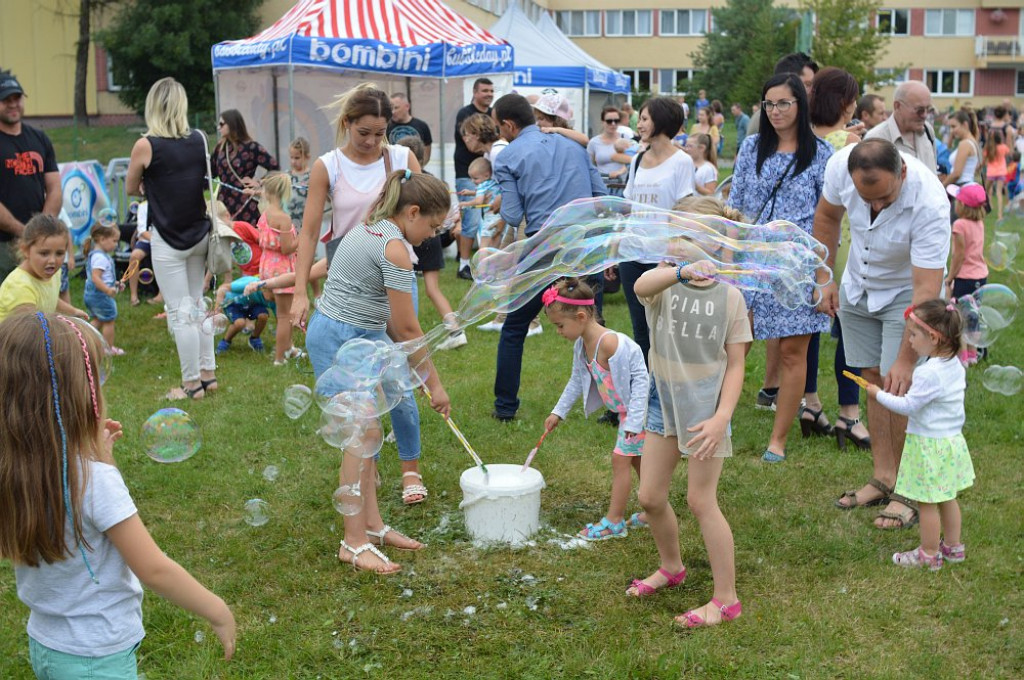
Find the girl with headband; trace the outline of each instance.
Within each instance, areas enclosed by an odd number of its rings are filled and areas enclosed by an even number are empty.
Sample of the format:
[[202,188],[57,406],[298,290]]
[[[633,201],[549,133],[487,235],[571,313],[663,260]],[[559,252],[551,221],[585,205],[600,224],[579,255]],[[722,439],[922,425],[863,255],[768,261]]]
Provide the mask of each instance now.
[[112,455],[113,444],[123,435],[120,423],[106,418],[100,372],[102,352],[100,337],[82,320],[41,312],[17,315],[0,325],[0,389],[19,396],[4,407],[0,429],[0,557],[14,563],[18,597],[31,609],[27,626],[30,662],[37,677],[64,679],[91,677],[136,678],[136,652],[145,634],[142,623],[142,583],[168,600],[210,622],[229,660],[235,651],[235,619],[224,601],[201,585],[158,547],[143,523]]
[[956,498],[958,492],[973,485],[975,475],[968,447],[961,432],[965,419],[964,403],[966,384],[965,369],[957,356],[961,347],[962,317],[954,305],[944,300],[935,299],[908,308],[905,314],[910,345],[924,361],[915,368],[910,389],[903,397],[897,397],[872,384],[866,388],[868,395],[889,410],[909,418],[895,492],[919,503],[920,545],[916,549],[892,555],[893,564],[905,567],[922,567],[934,571],[941,569],[944,562],[963,562],[966,556],[961,534],[961,513]]
[[618,435],[612,455],[612,493],[608,512],[597,524],[588,524],[578,535],[589,542],[626,537],[629,529],[648,526],[639,513],[634,513],[627,521],[625,513],[632,486],[632,471],[639,476],[644,437],[643,426],[646,413],[649,379],[642,351],[638,345],[626,335],[607,329],[597,321],[594,294],[590,286],[575,278],[561,279],[543,294],[542,298],[548,318],[562,337],[574,343],[572,374],[559,400],[545,421],[545,430],[550,431],[559,425],[576,402],[583,397],[585,416],[603,407],[617,413],[619,417]]

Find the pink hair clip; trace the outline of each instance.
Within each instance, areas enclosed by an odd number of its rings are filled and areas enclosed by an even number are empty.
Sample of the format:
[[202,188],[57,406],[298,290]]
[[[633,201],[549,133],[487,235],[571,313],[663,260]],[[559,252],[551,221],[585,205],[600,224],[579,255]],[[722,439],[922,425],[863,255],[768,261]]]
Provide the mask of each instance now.
[[561,296],[555,286],[552,286],[542,293],[542,303],[546,308],[555,302],[560,302],[566,304],[580,306],[585,306],[594,305],[594,299],[572,299]]

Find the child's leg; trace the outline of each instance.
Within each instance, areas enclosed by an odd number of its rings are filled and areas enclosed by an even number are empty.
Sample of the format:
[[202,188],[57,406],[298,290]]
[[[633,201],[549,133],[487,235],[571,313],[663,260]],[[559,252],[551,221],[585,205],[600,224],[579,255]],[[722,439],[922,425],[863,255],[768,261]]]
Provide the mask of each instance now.
[[223,340],[230,343],[235,336],[242,331],[246,323],[246,318],[238,318],[227,328]]
[[[139,275],[137,271],[129,277],[130,300],[132,304],[137,304],[139,301],[138,295]],[[129,268],[132,262],[137,262],[141,265],[142,260],[146,257],[145,251],[139,249],[135,249],[131,251]]]
[[1004,178],[997,178],[992,184],[993,191],[996,205],[997,219],[1001,220],[1003,215],[1003,200]]
[[927,555],[933,555],[938,554],[941,529],[939,512],[937,504],[932,503],[919,503],[919,518],[921,547]]
[[614,524],[620,523],[625,518],[625,512],[632,484],[632,461],[637,456],[626,456],[612,453],[612,473],[613,471],[611,498],[607,517],[608,521]]
[[[362,459],[355,456],[345,455],[339,473],[340,484],[351,484],[353,479],[359,478],[360,493],[364,503],[361,512],[344,517],[344,536],[342,540],[351,548],[356,549],[370,541],[366,531],[370,523],[382,523],[377,500],[376,487],[376,461],[372,459]],[[388,566],[369,550],[361,554],[357,561],[360,568],[386,573],[399,570],[402,566],[393,562]],[[341,561],[352,562],[352,554],[342,546],[339,550],[338,556]],[[362,469],[357,472],[354,468],[360,465]]]
[[110,348],[115,348],[115,321],[100,321],[99,326],[100,332]]
[[284,294],[279,293],[275,294],[277,309],[277,324],[275,338],[276,343],[275,350],[275,361],[284,361],[284,355],[292,346],[292,328],[289,320],[290,306],[292,298],[292,294]]
[[452,312],[452,307],[440,288],[439,279],[439,271],[435,270],[433,271],[424,271],[423,276],[426,293],[431,302],[442,318]]
[[[678,574],[683,568],[679,546],[677,517],[668,499],[668,494],[673,472],[680,458],[676,438],[661,436],[648,431],[644,443],[643,461],[638,495],[640,504],[646,512],[647,518],[660,558],[660,567],[671,574]],[[643,581],[653,588],[663,587],[668,580],[659,570]]]
[[947,546],[956,546],[961,544],[961,525],[962,521],[961,512],[957,500],[955,499],[938,504],[938,511],[941,522],[941,531],[944,541]]
[[[259,338],[267,323],[269,318],[268,314],[260,314],[255,321],[251,337],[255,338]],[[246,326],[244,318],[242,321],[242,327]]]
[[[700,525],[712,573],[714,588],[714,598],[727,607],[738,600],[735,587],[735,557],[733,536],[729,525],[718,504],[717,497],[717,487],[725,458],[701,460],[690,458],[688,462],[688,482],[687,497],[688,507]],[[721,620],[721,611],[710,603],[693,612],[712,625]]]

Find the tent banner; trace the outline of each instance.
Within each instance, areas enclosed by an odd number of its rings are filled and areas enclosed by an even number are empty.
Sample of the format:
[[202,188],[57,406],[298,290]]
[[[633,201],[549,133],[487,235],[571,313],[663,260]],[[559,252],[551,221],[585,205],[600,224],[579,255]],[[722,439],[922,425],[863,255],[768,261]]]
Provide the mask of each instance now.
[[517,88],[524,87],[560,87],[564,88],[581,87],[583,82],[583,66],[517,66],[514,73],[514,83]]
[[511,45],[480,44],[457,46],[439,43],[423,46],[401,47],[367,39],[338,39],[319,37],[296,36],[260,42],[237,41],[217,44],[212,48],[214,69],[277,65],[325,67],[425,77],[456,77],[508,71],[513,68],[513,49]]
[[601,70],[587,67],[587,82],[592,88],[608,92],[623,93],[629,94],[630,90],[630,77],[619,72],[608,70]]

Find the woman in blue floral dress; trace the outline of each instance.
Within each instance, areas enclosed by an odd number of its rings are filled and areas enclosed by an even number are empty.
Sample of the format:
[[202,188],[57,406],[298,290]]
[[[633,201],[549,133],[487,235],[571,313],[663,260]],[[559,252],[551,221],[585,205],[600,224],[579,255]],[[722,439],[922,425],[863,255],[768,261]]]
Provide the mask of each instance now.
[[[737,156],[728,204],[741,211],[752,224],[764,224],[783,219],[793,223],[809,234],[812,230],[814,213],[821,194],[825,168],[832,151],[831,146],[816,138],[811,128],[806,90],[795,73],[776,74],[766,82],[762,92],[762,122],[759,133],[745,139]],[[757,292],[746,295],[753,322],[753,334],[756,339],[780,339],[780,379],[773,430],[762,460],[773,463],[785,460],[785,448],[789,430],[796,415],[809,373],[816,377],[817,360],[808,368],[808,347],[813,334],[829,330],[829,317],[817,311],[812,300],[813,289],[808,285],[806,306],[793,310],[786,309],[769,293]],[[810,423],[812,431],[827,429],[816,417]],[[812,380],[810,392],[816,397],[816,387]]]

